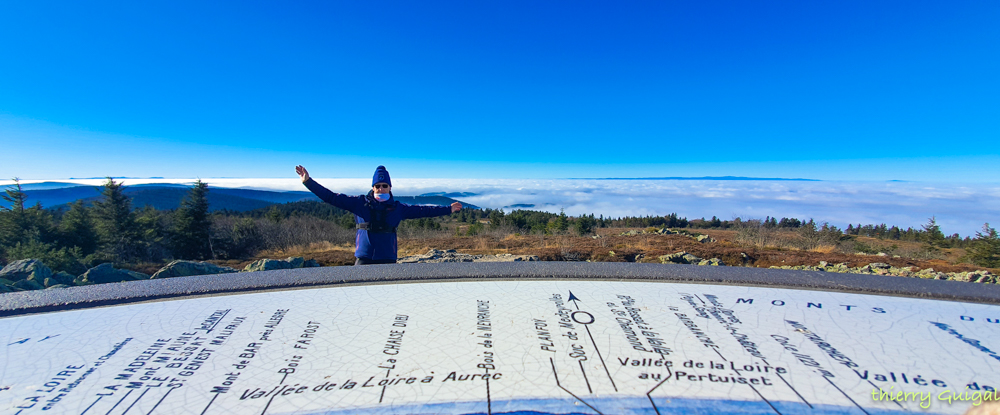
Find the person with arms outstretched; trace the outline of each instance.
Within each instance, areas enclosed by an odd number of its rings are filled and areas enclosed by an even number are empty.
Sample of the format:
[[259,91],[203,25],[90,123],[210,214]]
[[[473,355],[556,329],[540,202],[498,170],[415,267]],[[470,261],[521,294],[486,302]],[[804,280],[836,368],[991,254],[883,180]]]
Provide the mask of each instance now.
[[391,179],[384,166],[378,166],[373,176],[372,189],[367,195],[351,196],[330,191],[310,178],[308,171],[303,166],[299,165],[294,169],[306,187],[323,201],[355,214],[357,232],[356,237],[355,265],[380,264],[388,264],[395,263],[397,259],[397,240],[396,229],[402,220],[446,215],[461,210],[462,204],[456,201],[449,206],[424,206],[408,205],[394,200],[391,191]]

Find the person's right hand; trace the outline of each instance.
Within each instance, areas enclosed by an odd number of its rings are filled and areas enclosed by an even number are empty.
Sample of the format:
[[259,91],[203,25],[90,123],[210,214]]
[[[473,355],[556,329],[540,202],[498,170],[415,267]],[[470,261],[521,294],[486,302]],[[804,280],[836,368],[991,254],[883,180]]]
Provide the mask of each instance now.
[[310,177],[308,171],[301,165],[299,165],[295,167],[296,174],[297,173],[300,177],[302,182],[304,183],[310,179]]

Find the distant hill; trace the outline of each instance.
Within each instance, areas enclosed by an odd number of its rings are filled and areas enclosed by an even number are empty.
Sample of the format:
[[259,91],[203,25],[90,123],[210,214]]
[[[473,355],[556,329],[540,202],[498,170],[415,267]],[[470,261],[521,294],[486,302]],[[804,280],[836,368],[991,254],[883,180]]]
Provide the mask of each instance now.
[[700,180],[723,181],[822,181],[815,179],[793,178],[763,178],[734,176],[706,176],[702,177],[649,177],[627,178],[585,178],[582,180]]
[[[312,193],[303,191],[278,192],[274,191],[209,187],[208,200],[211,211],[226,209],[232,211],[248,211],[278,204],[308,200],[319,200]],[[101,187],[76,185],[64,187],[68,183],[45,182],[21,186],[28,197],[27,202],[32,206],[40,202],[44,208],[66,208],[71,203],[81,200],[88,204],[100,198]],[[125,194],[133,199],[133,207],[151,206],[159,210],[167,210],[176,209],[191,186],[176,184],[141,184],[125,186]],[[420,196],[396,196],[397,200],[409,204],[434,205],[446,206],[456,201],[449,197],[434,195],[422,195]],[[467,207],[475,209],[480,207],[463,203]],[[0,200],[0,205],[7,206],[6,202]]]
[[[449,197],[439,196],[394,196],[394,198],[400,202],[412,205],[424,205],[447,206],[454,202],[459,201]],[[461,202],[464,208],[477,209],[481,209],[480,207],[463,202]]]

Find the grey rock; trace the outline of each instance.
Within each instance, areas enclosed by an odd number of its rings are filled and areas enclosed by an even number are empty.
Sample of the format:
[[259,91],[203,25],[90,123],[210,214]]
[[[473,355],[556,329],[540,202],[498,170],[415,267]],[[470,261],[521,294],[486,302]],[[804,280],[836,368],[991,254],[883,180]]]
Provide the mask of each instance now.
[[710,243],[715,242],[717,241],[713,238],[707,235],[700,235],[696,237],[696,240],[701,243]]
[[69,288],[70,286],[71,285],[61,284],[57,284],[55,285],[49,286],[45,289],[52,289],[65,288]]
[[705,266],[723,266],[725,265],[723,261],[718,258],[710,258],[712,259],[705,260],[701,260],[698,264],[698,265]]
[[0,293],[14,292],[19,290],[15,288],[12,285],[0,284]]
[[295,267],[290,263],[284,260],[262,259],[249,264],[244,268],[243,272],[252,272],[285,269],[292,269]]
[[115,269],[111,263],[105,263],[89,269],[74,282],[81,285],[109,283],[147,279],[149,275],[127,270]]
[[24,279],[14,282],[13,287],[18,288],[24,290],[38,290],[46,288],[41,284],[33,280]]
[[684,251],[681,251],[673,254],[663,255],[658,257],[661,263],[686,264],[698,264],[702,259]]
[[508,254],[486,255],[475,255],[459,253],[455,249],[450,249],[446,251],[431,249],[427,254],[407,256],[398,259],[396,263],[435,263],[458,262],[510,262],[533,261],[538,261],[539,257],[532,255],[520,255]]
[[243,272],[248,272],[272,270],[302,268],[306,261],[301,257],[290,257],[284,260],[264,259],[256,261],[248,265],[244,268]]
[[206,262],[179,260],[175,260],[166,265],[151,276],[150,279],[167,278],[203,275],[212,275],[226,273],[234,273],[239,271],[233,268],[220,266]]
[[284,260],[292,265],[292,268],[302,268],[304,263],[304,258],[302,257],[290,257],[286,259]]
[[16,281],[26,279],[32,279],[39,283],[52,276],[52,272],[50,268],[44,265],[40,260],[34,259],[25,259],[12,262],[4,267],[0,272],[0,278]]
[[51,277],[56,280],[58,284],[62,284],[71,285],[76,277],[66,272],[61,271],[55,274]]

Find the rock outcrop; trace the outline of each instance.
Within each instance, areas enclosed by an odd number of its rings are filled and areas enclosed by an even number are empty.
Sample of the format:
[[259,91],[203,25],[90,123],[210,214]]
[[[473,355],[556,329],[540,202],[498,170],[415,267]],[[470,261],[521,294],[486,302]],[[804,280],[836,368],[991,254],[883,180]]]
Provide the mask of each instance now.
[[619,236],[635,236],[645,234],[668,235],[681,235],[690,237],[702,243],[708,243],[715,242],[717,240],[707,235],[691,233],[685,230],[673,230],[666,228],[660,228],[662,229],[650,230],[631,230],[620,233]]
[[209,275],[238,272],[238,270],[233,268],[220,266],[206,262],[191,261],[183,260],[175,260],[166,265],[151,276],[150,279],[167,278],[202,275]]
[[40,260],[34,259],[25,259],[12,262],[4,267],[0,272],[0,277],[7,280],[16,281],[28,279],[32,280],[40,284],[47,278],[52,277],[52,272],[50,268],[43,264]]
[[721,266],[726,265],[719,258],[703,259],[684,251],[681,251],[676,253],[658,256],[658,258],[662,264],[689,264],[705,266]]
[[128,270],[117,269],[110,263],[104,263],[90,269],[74,280],[74,284],[81,285],[109,283],[149,279],[148,275],[141,273]]
[[968,272],[954,272],[950,273],[938,272],[931,268],[927,268],[917,271],[912,267],[897,267],[884,263],[872,263],[858,267],[849,267],[846,263],[830,264],[825,261],[820,261],[818,266],[803,265],[797,266],[771,266],[772,269],[788,269],[861,274],[921,278],[993,284],[998,283],[998,277],[987,270],[980,270]]
[[475,255],[459,253],[453,248],[445,251],[432,249],[427,254],[421,255],[415,255],[398,258],[397,263],[435,263],[458,262],[509,262],[532,261],[539,261],[539,257],[532,255],[518,255],[508,254],[486,255]]
[[263,259],[255,261],[244,268],[242,272],[250,272],[285,269],[293,269],[307,267],[316,267],[320,266],[319,263],[314,260],[305,261],[303,257],[290,257],[283,260],[267,259]]

